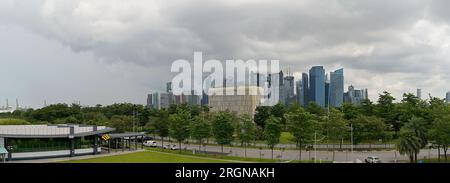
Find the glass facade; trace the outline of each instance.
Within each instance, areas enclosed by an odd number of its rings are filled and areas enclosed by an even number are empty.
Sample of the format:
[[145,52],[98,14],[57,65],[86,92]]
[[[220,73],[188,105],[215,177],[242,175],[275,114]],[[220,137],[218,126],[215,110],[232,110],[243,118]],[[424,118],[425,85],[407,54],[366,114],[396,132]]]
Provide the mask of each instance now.
[[330,73],[330,86],[329,90],[330,94],[329,97],[330,103],[329,103],[331,107],[338,107],[342,106],[344,98],[344,73],[343,69],[339,69],[335,71]]
[[309,88],[310,92],[309,91],[310,95],[309,97],[310,101],[317,103],[320,107],[325,107],[325,71],[323,67],[321,66],[315,66],[311,68],[309,72],[310,82]]

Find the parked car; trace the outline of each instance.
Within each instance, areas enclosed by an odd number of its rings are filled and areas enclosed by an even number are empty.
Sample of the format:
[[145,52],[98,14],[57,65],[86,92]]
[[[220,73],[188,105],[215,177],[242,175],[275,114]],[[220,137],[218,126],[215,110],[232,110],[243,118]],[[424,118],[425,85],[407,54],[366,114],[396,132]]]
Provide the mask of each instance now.
[[150,147],[157,147],[157,143],[154,141],[146,141],[142,144],[145,146]]
[[170,145],[166,145],[163,147],[164,149],[177,150],[177,146],[172,144],[168,144]]
[[378,157],[374,156],[370,156],[366,158],[365,161],[367,163],[381,163],[381,161]]

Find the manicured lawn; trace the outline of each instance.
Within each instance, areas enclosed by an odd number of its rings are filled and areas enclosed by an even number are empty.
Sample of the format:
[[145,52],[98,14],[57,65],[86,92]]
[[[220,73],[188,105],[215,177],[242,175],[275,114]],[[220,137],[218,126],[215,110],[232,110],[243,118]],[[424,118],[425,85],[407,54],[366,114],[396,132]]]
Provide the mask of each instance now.
[[[228,160],[244,162],[248,162],[267,163],[275,163],[279,162],[278,160],[266,159],[252,158],[238,157],[234,156],[216,155],[207,155],[202,153],[198,153],[195,155],[192,154],[192,151],[182,150],[181,153],[182,155],[186,155],[190,156],[199,157],[211,158],[224,160]],[[158,148],[147,148],[153,151],[164,152],[166,152],[176,154],[180,154],[180,152],[178,150],[174,151],[163,150]]]
[[424,163],[446,163],[450,163],[450,159],[449,157],[447,162],[445,162],[444,156],[443,158],[442,156],[439,162],[438,159],[439,158],[437,158],[422,160]]
[[95,158],[79,160],[74,160],[63,162],[61,163],[230,163],[230,161],[223,160],[210,158],[206,158],[190,156],[168,153],[149,151],[142,151],[144,152],[139,152],[127,154],[104,157]]
[[280,140],[280,144],[291,144],[295,143],[295,138],[291,133],[287,132],[281,132]]
[[4,118],[0,119],[0,125],[27,125],[31,124],[29,122],[22,119],[7,118]]

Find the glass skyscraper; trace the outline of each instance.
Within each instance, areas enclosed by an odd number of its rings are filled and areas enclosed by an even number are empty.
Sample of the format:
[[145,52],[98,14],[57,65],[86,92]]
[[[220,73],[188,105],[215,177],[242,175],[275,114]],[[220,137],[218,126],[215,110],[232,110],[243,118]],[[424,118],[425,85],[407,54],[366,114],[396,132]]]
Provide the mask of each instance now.
[[307,73],[302,73],[301,87],[303,87],[300,89],[300,93],[303,97],[302,103],[300,103],[301,105],[306,107],[308,104],[310,100],[309,99],[309,77]]
[[344,73],[343,69],[339,69],[335,71],[330,73],[330,78],[329,97],[329,101],[330,107],[338,107],[342,106],[343,102],[344,94]]
[[325,107],[325,71],[323,67],[324,66],[313,66],[309,71],[310,82],[309,85],[309,95],[310,93],[309,99],[317,104],[322,107]]

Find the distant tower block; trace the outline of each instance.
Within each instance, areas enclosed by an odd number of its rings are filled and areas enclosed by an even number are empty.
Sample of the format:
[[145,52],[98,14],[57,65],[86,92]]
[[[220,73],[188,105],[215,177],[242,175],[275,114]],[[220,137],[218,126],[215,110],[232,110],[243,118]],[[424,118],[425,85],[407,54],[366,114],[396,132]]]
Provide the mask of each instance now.
[[421,99],[421,92],[422,94],[421,89],[418,88],[416,92],[416,97],[420,99]]

